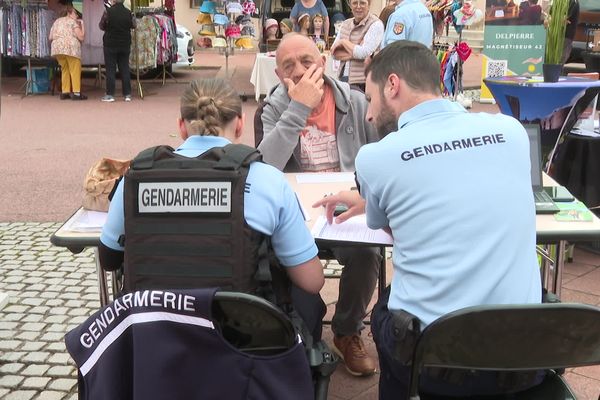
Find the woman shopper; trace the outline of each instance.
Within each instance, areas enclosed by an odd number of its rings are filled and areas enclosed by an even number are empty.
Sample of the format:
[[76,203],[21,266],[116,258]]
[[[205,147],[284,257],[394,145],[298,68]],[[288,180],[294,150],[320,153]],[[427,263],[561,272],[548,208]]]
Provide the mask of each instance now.
[[63,100],[70,98],[74,100],[86,100],[87,96],[81,94],[81,43],[84,39],[85,33],[83,22],[79,17],[78,13],[70,4],[64,8],[61,14],[62,16],[55,21],[50,30],[49,39],[51,43],[51,55],[55,57],[61,68],[61,77],[62,85],[60,99]]
[[382,21],[374,14],[370,13],[370,0],[350,0],[350,5],[353,16],[342,23],[341,27],[331,48],[331,53],[334,59],[340,61],[339,74],[340,80],[345,81],[358,88],[364,92],[365,88],[364,60],[372,54],[378,49],[383,37],[384,31],[384,27]]

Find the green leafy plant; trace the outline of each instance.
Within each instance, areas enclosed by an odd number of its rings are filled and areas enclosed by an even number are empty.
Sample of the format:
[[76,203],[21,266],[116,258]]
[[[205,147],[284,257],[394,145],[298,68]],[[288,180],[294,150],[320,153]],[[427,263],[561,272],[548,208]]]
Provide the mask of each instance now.
[[569,4],[569,0],[554,0],[551,7],[550,14],[550,20],[547,27],[547,31],[545,53],[545,64],[561,64],[563,51]]

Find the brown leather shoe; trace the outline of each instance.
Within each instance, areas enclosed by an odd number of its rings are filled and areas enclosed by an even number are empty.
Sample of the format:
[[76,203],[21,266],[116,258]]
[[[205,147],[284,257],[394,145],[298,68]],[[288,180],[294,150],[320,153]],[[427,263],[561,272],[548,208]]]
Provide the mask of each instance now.
[[356,376],[368,376],[374,374],[376,370],[376,363],[374,359],[367,354],[363,341],[359,335],[356,334],[351,336],[335,336],[333,342],[333,349],[340,357],[344,362],[349,373]]

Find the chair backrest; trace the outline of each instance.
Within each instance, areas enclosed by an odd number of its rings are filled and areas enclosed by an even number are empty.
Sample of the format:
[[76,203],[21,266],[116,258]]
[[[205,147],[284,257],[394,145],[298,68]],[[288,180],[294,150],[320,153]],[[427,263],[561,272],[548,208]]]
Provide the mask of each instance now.
[[213,319],[225,339],[235,347],[246,353],[261,355],[271,355],[286,351],[295,345],[297,336],[291,321],[282,311],[271,303],[257,296],[239,292],[224,292],[220,291],[215,294],[213,305]]
[[600,308],[581,304],[556,303],[556,304],[509,305],[489,305],[465,308],[442,316],[424,329],[418,341],[413,355],[410,388],[410,396],[416,396],[418,392],[419,375],[424,366],[482,370],[498,370],[511,371],[549,369],[600,364]]
[[262,119],[262,114],[264,109],[265,103],[260,100],[254,116],[254,147],[257,148],[263,138],[264,133]]

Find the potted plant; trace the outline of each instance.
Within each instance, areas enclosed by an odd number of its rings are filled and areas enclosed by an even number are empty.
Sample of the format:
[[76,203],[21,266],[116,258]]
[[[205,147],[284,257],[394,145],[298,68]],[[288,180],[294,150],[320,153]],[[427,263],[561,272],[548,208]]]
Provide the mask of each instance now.
[[566,25],[569,5],[569,0],[554,0],[551,7],[550,14],[550,18],[547,27],[547,31],[544,62],[543,67],[543,71],[544,81],[549,82],[557,82],[562,70],[562,57],[564,45]]

